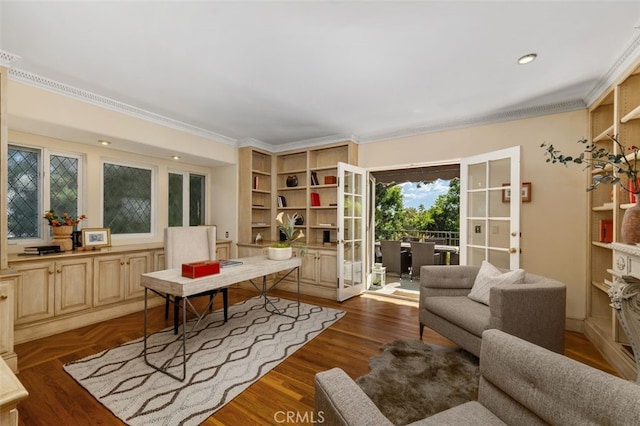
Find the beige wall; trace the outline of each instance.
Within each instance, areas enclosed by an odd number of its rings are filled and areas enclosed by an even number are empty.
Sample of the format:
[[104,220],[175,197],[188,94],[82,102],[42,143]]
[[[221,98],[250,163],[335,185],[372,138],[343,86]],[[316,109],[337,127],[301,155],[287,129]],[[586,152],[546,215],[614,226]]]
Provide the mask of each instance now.
[[580,166],[568,167],[546,163],[540,144],[544,142],[552,143],[559,148],[572,154],[580,151],[578,140],[587,136],[588,118],[586,110],[572,112],[437,133],[427,134],[359,145],[359,166],[366,168],[392,167],[450,160],[458,162],[460,158],[517,145],[521,146],[521,162],[522,180],[532,182],[532,202],[522,204],[521,224],[522,238],[521,266],[530,272],[555,278],[567,284],[567,318],[581,320],[586,316],[586,300],[587,206],[586,177]]
[[[218,238],[224,238],[226,230],[235,242],[237,223],[237,147],[103,108],[66,96],[9,80],[8,113],[9,143],[54,149],[84,155],[86,160],[85,178],[86,182],[85,204],[84,212],[89,217],[84,223],[84,227],[102,227],[100,178],[101,160],[106,159],[153,167],[156,171],[156,228],[153,235],[145,239],[112,236],[113,245],[162,241],[162,231],[168,220],[167,206],[168,200],[167,178],[169,170],[182,170],[206,175],[209,190],[206,223],[218,224]],[[98,143],[98,139],[107,139],[114,142],[110,147],[104,147]],[[9,246],[8,252],[21,252],[23,247],[13,244]],[[183,158],[177,162],[169,158],[169,152],[179,154]],[[187,162],[189,158],[198,160],[194,163]],[[125,152],[130,148],[139,153]],[[233,206],[233,214],[229,212],[229,205]]]

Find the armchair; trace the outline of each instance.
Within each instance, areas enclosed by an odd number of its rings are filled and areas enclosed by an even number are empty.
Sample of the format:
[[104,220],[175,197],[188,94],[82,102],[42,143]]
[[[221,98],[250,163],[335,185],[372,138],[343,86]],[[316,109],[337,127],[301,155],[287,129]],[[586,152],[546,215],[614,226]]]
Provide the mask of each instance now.
[[499,285],[490,289],[488,306],[467,297],[473,286],[480,267],[474,266],[460,265],[456,266],[423,266],[421,271],[419,309],[420,336],[422,340],[423,328],[427,326],[473,354],[479,356],[483,332],[488,329],[498,329],[558,353],[564,353],[564,337],[566,286],[555,280],[531,274],[524,273],[524,283]]

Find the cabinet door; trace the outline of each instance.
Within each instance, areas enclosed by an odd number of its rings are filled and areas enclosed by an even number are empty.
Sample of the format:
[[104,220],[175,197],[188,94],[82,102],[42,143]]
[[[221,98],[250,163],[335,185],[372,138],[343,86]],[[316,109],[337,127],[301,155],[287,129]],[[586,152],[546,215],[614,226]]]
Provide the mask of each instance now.
[[92,259],[81,259],[79,260],[73,260],[59,261],[55,262],[55,315],[65,314],[91,308],[92,302]]
[[300,280],[304,282],[311,283],[317,283],[317,259],[318,253],[315,251],[309,251],[303,256],[302,263],[300,270]]
[[319,274],[318,281],[320,285],[326,286],[334,288],[337,286],[337,256],[335,251],[319,251],[318,256],[318,268]]
[[217,244],[216,247],[216,258],[217,260],[224,259],[229,259],[230,251],[229,245],[225,243],[226,244]]
[[125,290],[125,299],[129,299],[139,297],[144,297],[144,288],[140,284],[141,275],[145,273],[151,272],[152,264],[152,256],[151,252],[141,252],[139,253],[133,253],[124,256],[126,269]]
[[13,339],[14,331],[13,327],[14,317],[14,285],[13,281],[2,281],[0,284],[0,355],[9,352],[13,352]]
[[20,272],[16,287],[15,324],[18,325],[52,317],[54,313],[54,262],[27,262],[29,263],[12,264],[11,268],[16,271]]
[[111,256],[101,256],[94,259],[93,300],[93,306],[100,306],[123,301],[125,297],[125,264],[124,257],[119,255],[113,255]]

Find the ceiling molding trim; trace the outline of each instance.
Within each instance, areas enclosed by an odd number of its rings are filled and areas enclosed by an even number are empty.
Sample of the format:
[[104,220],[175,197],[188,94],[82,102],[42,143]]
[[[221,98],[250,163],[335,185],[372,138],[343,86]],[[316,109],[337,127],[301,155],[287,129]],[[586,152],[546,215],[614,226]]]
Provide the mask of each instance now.
[[310,139],[275,145],[252,138],[243,139],[238,141],[238,147],[252,146],[253,147],[262,149],[274,153],[284,152],[292,150],[305,149],[335,143],[340,143],[348,140],[357,144],[359,141],[355,135],[332,135],[330,136]]
[[622,54],[609,70],[596,84],[585,98],[586,106],[590,106],[600,98],[602,94],[606,91],[617,81],[635,65],[640,57],[640,31],[631,41]]
[[420,127],[404,129],[399,129],[394,131],[374,133],[360,135],[360,143],[369,143],[398,138],[458,129],[529,118],[578,110],[587,108],[584,100],[580,99],[575,99],[568,101],[534,107],[518,109],[479,116],[474,116],[443,122],[426,124]]
[[348,140],[357,143],[359,143],[358,139],[353,135],[338,134],[324,137],[309,139],[276,145],[272,145],[272,152],[280,152],[292,150],[305,149],[335,143],[344,142]]
[[17,62],[22,58],[19,56],[3,50],[0,50],[0,66],[2,66],[11,69],[14,65]]
[[230,145],[237,146],[237,140],[213,132],[136,107],[84,90],[37,75],[23,70],[13,68],[9,70],[8,77],[13,80],[92,104],[96,106],[138,118],[167,127]]

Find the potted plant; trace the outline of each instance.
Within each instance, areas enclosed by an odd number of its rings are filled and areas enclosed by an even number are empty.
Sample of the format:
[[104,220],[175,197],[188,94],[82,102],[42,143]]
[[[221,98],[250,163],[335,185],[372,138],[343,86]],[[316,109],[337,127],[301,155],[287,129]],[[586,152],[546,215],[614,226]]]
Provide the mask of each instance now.
[[637,161],[640,148],[634,145],[625,149],[616,136],[607,135],[614,144],[616,154],[583,138],[577,142],[584,145],[583,151],[577,156],[565,156],[551,144],[542,143],[541,147],[545,149],[546,162],[565,164],[573,163],[585,165],[585,169],[593,169],[593,182],[587,187],[587,191],[591,191],[601,184],[606,183],[613,185],[619,185],[624,190],[635,196],[631,198],[636,204],[625,211],[621,227],[622,242],[633,244],[640,242],[640,206],[638,202],[640,191],[639,173]]
[[303,250],[306,246],[301,240],[305,236],[302,230],[296,230],[295,225],[299,215],[295,212],[292,217],[281,211],[276,217],[278,228],[284,236],[284,240],[273,244],[268,249],[268,258],[274,260],[285,260],[291,258],[293,254],[293,247],[299,248]]
[[52,228],[54,236],[54,244],[59,245],[62,251],[69,251],[73,249],[73,242],[71,238],[73,227],[78,225],[80,221],[86,218],[86,215],[82,214],[76,217],[72,217],[66,212],[63,213],[61,217],[58,217],[53,210],[45,211],[44,217]]

